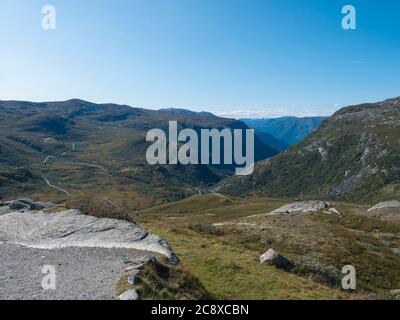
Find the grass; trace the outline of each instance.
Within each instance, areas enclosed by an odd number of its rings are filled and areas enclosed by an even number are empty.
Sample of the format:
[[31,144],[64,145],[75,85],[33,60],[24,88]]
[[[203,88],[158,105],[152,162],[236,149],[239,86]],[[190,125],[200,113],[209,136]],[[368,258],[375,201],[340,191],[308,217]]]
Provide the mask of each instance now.
[[[194,197],[178,202],[142,211],[137,220],[146,229],[165,238],[182,261],[185,266],[201,281],[207,291],[217,299],[348,299],[349,294],[292,273],[284,272],[273,267],[260,264],[258,260],[260,253],[257,249],[247,245],[254,242],[259,242],[260,238],[255,235],[249,235],[245,240],[233,230],[217,234],[192,230],[194,224],[208,223],[208,224],[242,218],[249,215],[265,213],[278,207],[286,201],[277,199],[245,199],[233,198],[228,201],[223,199],[216,195],[207,195]],[[264,246],[265,251],[269,248]]]
[[[289,216],[268,216],[264,214],[288,202],[288,200],[263,198],[232,198],[225,200],[216,195],[204,195],[142,211],[137,218],[140,224],[149,230],[164,237],[182,260],[201,281],[209,292],[218,299],[341,299],[350,298],[351,294],[332,288],[338,285],[338,274],[344,265],[351,264],[355,266],[357,271],[357,298],[384,297],[390,289],[394,289],[400,286],[400,276],[398,269],[400,258],[394,254],[391,248],[400,246],[399,239],[400,228],[398,224],[383,221],[364,215],[366,207],[341,203],[334,204],[342,214],[341,216],[320,213]],[[262,265],[258,261],[258,257],[271,247],[292,260],[304,262],[301,268],[296,269],[301,276]],[[209,228],[193,228],[194,225],[207,226],[217,223],[219,232],[209,232]]]
[[219,237],[205,236],[186,229],[182,230],[162,224],[153,223],[143,226],[147,229],[162,236],[166,239],[183,262],[194,275],[199,278],[208,292],[217,299],[346,299],[346,294],[334,289],[316,283],[310,280],[277,269],[273,267],[262,265],[258,262],[258,252],[238,247]]

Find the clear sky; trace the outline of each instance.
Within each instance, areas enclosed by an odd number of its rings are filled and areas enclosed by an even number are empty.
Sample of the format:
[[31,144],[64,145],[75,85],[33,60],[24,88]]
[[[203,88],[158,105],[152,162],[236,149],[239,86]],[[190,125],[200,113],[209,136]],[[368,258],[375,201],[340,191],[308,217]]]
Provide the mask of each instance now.
[[[48,101],[79,98],[96,102],[113,102],[154,109],[171,107],[186,108],[197,111],[204,110],[227,115],[251,116],[302,115],[326,115],[345,105],[370,101],[376,101],[400,95],[400,1],[396,0],[183,0],[0,0],[0,100]],[[42,8],[45,4],[54,5],[57,11],[57,27],[55,31],[46,31],[41,28]],[[357,30],[343,30],[341,7],[346,4],[354,5],[357,10]]]

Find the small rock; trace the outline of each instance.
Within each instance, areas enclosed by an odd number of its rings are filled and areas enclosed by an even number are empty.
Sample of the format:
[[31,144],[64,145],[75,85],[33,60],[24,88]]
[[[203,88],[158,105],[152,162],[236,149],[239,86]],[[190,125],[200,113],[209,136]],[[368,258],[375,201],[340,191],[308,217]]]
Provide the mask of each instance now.
[[342,214],[337,210],[338,209],[331,207],[333,208],[329,208],[328,210],[330,213],[334,213],[340,215]]
[[136,268],[134,266],[131,266],[127,267],[123,270],[126,272],[128,272],[133,270]]
[[27,209],[36,211],[45,209],[46,208],[52,205],[51,203],[34,201],[30,199],[20,199],[18,200],[14,200],[10,202],[9,207],[10,209],[14,210],[18,210]]
[[396,290],[391,290],[390,293],[390,295],[394,296],[396,300],[397,299],[400,300],[400,289],[394,289]]
[[260,256],[260,263],[266,264],[273,265],[276,267],[287,271],[292,269],[294,266],[292,262],[278,253],[274,250],[270,248],[267,252]]
[[118,300],[128,301],[132,301],[140,299],[139,298],[139,297],[136,291],[137,290],[132,289],[125,292],[118,297]]
[[10,202],[9,207],[12,210],[20,210],[26,208],[28,208],[28,204],[25,203],[25,202],[18,200],[14,200]]
[[42,210],[49,207],[50,205],[49,203],[41,202],[32,202],[30,206],[30,210],[35,210],[33,211]]
[[138,277],[134,276],[130,276],[127,278],[128,284],[133,285],[134,285],[138,284],[140,280],[139,279]]
[[0,201],[0,207],[2,207],[9,206],[9,204],[11,203],[7,202]]
[[393,253],[400,256],[400,248],[392,248]]

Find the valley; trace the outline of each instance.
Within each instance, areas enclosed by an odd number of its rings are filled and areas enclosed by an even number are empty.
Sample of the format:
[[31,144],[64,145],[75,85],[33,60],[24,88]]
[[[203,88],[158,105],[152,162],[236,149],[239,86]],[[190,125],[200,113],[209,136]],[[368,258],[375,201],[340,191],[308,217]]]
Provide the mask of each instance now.
[[[400,200],[399,116],[400,98],[394,98],[378,103],[353,106],[342,109],[313,129],[305,139],[283,150],[277,140],[255,135],[255,170],[251,176],[234,176],[234,167],[227,165],[148,165],[145,152],[151,144],[146,141],[146,133],[153,128],[168,130],[169,121],[177,121],[180,129],[188,128],[196,132],[213,128],[233,130],[250,128],[241,121],[217,117],[211,114],[172,109],[155,111],[110,104],[95,104],[80,100],[43,103],[0,101],[0,201],[22,198],[53,202],[58,211],[79,209],[84,215],[130,221],[166,240],[181,261],[178,267],[165,266],[162,260],[143,266],[141,284],[127,284],[126,276],[114,278],[116,296],[135,289],[142,299],[162,298],[265,299],[395,299],[391,292],[400,289],[400,232],[398,199]],[[294,266],[287,271],[272,265],[260,263],[260,256],[270,249],[275,250]],[[357,289],[349,292],[341,288],[342,268],[350,264],[357,270]],[[169,277],[165,278],[164,268],[168,269]],[[274,145],[267,145],[264,141],[273,141]],[[186,280],[191,288],[183,285]],[[10,253],[15,248],[6,248]]]

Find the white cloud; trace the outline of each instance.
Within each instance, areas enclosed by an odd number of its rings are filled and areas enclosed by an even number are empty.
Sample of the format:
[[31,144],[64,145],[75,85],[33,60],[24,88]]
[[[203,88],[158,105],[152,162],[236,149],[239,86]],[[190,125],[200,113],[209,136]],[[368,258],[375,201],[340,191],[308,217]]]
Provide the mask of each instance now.
[[331,107],[325,111],[317,111],[314,109],[299,108],[295,111],[285,109],[281,109],[261,110],[246,110],[224,111],[219,111],[213,112],[217,115],[222,117],[238,119],[243,118],[274,118],[288,116],[304,117],[315,116],[329,116],[333,114],[339,108],[339,104]]

